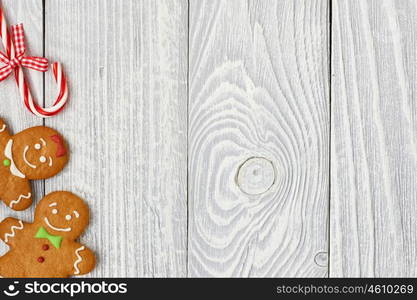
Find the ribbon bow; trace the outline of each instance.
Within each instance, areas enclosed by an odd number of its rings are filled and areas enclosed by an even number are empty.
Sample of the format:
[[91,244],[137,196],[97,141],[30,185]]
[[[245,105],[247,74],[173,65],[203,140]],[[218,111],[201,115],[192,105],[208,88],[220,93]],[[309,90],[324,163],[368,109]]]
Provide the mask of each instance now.
[[12,33],[12,43],[14,44],[15,50],[10,55],[0,52],[0,61],[6,65],[0,68],[0,82],[4,80],[11,74],[14,69],[22,66],[31,69],[42,72],[46,72],[48,69],[48,59],[41,57],[34,57],[24,56],[25,52],[24,31],[23,24],[19,24],[11,27]]
[[61,243],[63,239],[61,236],[56,236],[49,234],[45,228],[41,226],[35,236],[37,238],[45,238],[49,240],[55,248],[60,248]]

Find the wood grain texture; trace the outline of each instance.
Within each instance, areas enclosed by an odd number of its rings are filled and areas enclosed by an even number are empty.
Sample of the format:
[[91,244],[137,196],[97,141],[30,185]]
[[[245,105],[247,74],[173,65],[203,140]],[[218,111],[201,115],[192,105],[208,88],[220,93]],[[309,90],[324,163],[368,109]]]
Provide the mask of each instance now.
[[416,100],[417,90],[417,38],[417,2],[412,0],[390,1],[335,0],[333,4],[332,57],[332,147],[331,184],[332,190],[331,211],[331,259],[330,268],[331,276],[368,277],[415,277],[417,273],[417,203],[417,150],[416,146],[417,112]]
[[328,168],[329,111],[328,86],[328,1],[275,1],[190,1],[189,142],[189,276],[326,276],[327,272]]
[[[47,124],[62,130],[69,141],[72,157],[66,172],[46,184],[46,192],[63,189],[72,191],[85,198],[92,212],[91,224],[82,241],[96,252],[98,257],[98,266],[90,276],[103,277],[149,277],[186,276],[187,198],[186,191],[187,169],[187,0],[173,0],[160,1],[72,0],[58,1],[46,0],[46,55],[63,61],[70,83],[70,102],[65,111],[58,117],[47,120]],[[55,87],[49,79],[46,86],[48,102],[55,97]]]
[[[28,55],[42,56],[43,52],[43,15],[42,0],[24,0],[20,1],[10,0],[2,0],[0,3],[4,10],[9,26],[20,23],[24,23],[25,35],[25,39]],[[20,97],[13,75],[0,83],[0,117],[6,121],[12,133],[16,133],[26,128],[35,126],[42,125],[43,121],[39,118],[35,118],[25,107]],[[43,74],[38,72],[24,70],[32,88],[32,95],[42,103],[43,98]],[[34,205],[29,209],[22,212],[16,212],[7,207],[2,203],[0,203],[0,220],[10,216],[18,218],[27,221],[32,221],[33,217]],[[43,195],[44,184],[42,180],[38,181],[32,181],[33,203],[37,203]],[[0,242],[0,254],[2,254],[9,248]],[[3,46],[1,44],[0,51],[4,51]]]

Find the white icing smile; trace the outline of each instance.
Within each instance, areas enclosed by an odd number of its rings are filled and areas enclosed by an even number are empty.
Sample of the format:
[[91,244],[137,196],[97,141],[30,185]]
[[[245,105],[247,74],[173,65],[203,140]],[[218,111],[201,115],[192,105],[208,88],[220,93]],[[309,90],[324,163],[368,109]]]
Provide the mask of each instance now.
[[31,164],[27,159],[26,155],[28,150],[29,150],[29,146],[26,146],[23,153],[23,159],[26,164],[30,167],[34,169],[36,168],[36,165]]
[[10,170],[13,175],[21,178],[25,178],[25,176],[16,166],[13,159],[12,154],[13,141],[14,140],[10,139],[7,144],[5,150],[4,154],[6,158],[10,160],[11,164],[10,166]]
[[[28,146],[27,145],[24,149],[23,155],[23,159],[26,164],[30,167],[34,169],[35,169],[38,167],[27,160],[27,153],[30,147]],[[46,163],[48,160],[48,158],[44,156],[40,156],[39,159],[40,163]],[[53,164],[52,157],[49,156],[49,164],[48,162],[49,167],[52,167]],[[37,150],[39,150],[43,147],[39,144],[35,144],[34,147]],[[41,138],[41,140],[45,147],[46,146],[46,142]]]
[[66,228],[59,228],[52,225],[51,224],[48,219],[49,218],[45,217],[44,220],[47,226],[48,226],[52,229],[56,231],[60,231],[67,232],[71,231],[71,228],[70,227]]

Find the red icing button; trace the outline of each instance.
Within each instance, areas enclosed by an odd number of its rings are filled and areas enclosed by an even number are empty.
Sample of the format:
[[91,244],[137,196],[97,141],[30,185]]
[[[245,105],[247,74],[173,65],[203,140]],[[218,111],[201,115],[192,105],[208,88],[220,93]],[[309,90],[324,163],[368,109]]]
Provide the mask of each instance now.
[[42,250],[46,250],[45,251],[49,249],[49,245],[45,244],[42,246]]
[[40,257],[36,260],[40,263],[42,263],[46,260],[42,257]]

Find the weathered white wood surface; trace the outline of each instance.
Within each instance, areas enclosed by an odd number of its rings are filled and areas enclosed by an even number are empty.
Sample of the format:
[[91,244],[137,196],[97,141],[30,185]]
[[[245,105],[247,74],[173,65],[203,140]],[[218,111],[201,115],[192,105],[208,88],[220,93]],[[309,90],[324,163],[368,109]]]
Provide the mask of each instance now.
[[[43,123],[61,130],[70,144],[72,157],[69,166],[55,178],[34,184],[36,204],[46,191],[70,190],[85,198],[92,211],[91,225],[81,239],[98,254],[98,266],[90,276],[120,277],[157,276],[327,276],[330,267],[330,276],[417,276],[417,230],[417,150],[416,146],[417,110],[415,103],[417,87],[417,2],[409,0],[332,0],[332,51],[329,50],[329,0],[208,1],[187,0],[91,0],[46,0],[44,9],[41,0],[1,0],[10,24],[24,21],[29,54],[41,55],[43,51],[43,21],[45,25],[45,51],[47,58],[62,60],[69,79],[71,95],[68,107],[60,116],[43,121],[25,111],[12,78],[0,83],[0,117],[5,118],[14,132]],[[42,103],[43,91],[42,74],[29,72],[34,93]],[[33,219],[33,208],[17,214],[0,204],[0,217],[13,216],[27,220]],[[45,84],[47,104],[56,96],[49,72]],[[331,122],[328,72],[330,53],[332,53]],[[329,177],[331,181],[330,231],[327,227],[329,217]],[[328,141],[331,123],[331,148]]]
[[[1,3],[5,11],[6,18],[10,26],[19,23],[24,23],[25,29],[25,42],[29,50],[28,54],[36,56],[42,56],[43,52],[43,23],[42,0],[24,0],[20,1],[10,0],[2,0]],[[14,75],[10,75],[5,81],[0,82],[0,117],[6,121],[13,134],[29,127],[42,125],[43,121],[41,119],[35,118],[27,112],[21,99],[14,79]],[[43,100],[43,76],[40,72],[30,71],[25,73],[31,83],[32,93],[41,104]],[[27,221],[33,221],[33,216],[34,206],[23,212],[16,212],[11,210],[2,203],[0,203],[0,220],[5,218],[11,216]],[[35,203],[42,198],[44,187],[43,181],[34,181],[32,187],[34,196],[33,199]],[[2,241],[0,244],[1,254],[5,252],[8,248]],[[3,46],[0,41],[0,51],[4,51]]]
[[328,68],[328,1],[243,1],[190,1],[189,140],[189,276],[327,276],[328,168],[329,113]]
[[[63,189],[73,191],[85,198],[90,206],[92,214],[91,224],[82,240],[98,254],[98,266],[91,276],[122,277],[151,276],[186,276],[187,202],[186,192],[187,168],[187,0],[150,1],[82,0],[46,1],[45,9],[46,15],[46,55],[63,61],[70,82],[71,97],[67,109],[58,117],[47,120],[46,124],[62,130],[70,145],[72,157],[69,166],[64,173],[52,180],[46,182],[46,192]],[[55,87],[49,77],[46,86],[48,102],[55,97]]]
[[416,100],[417,92],[417,3],[413,0],[384,1],[338,0],[333,2],[332,59],[332,115],[331,220],[331,249],[330,276],[399,276],[417,276],[417,150],[416,146],[417,112]]

